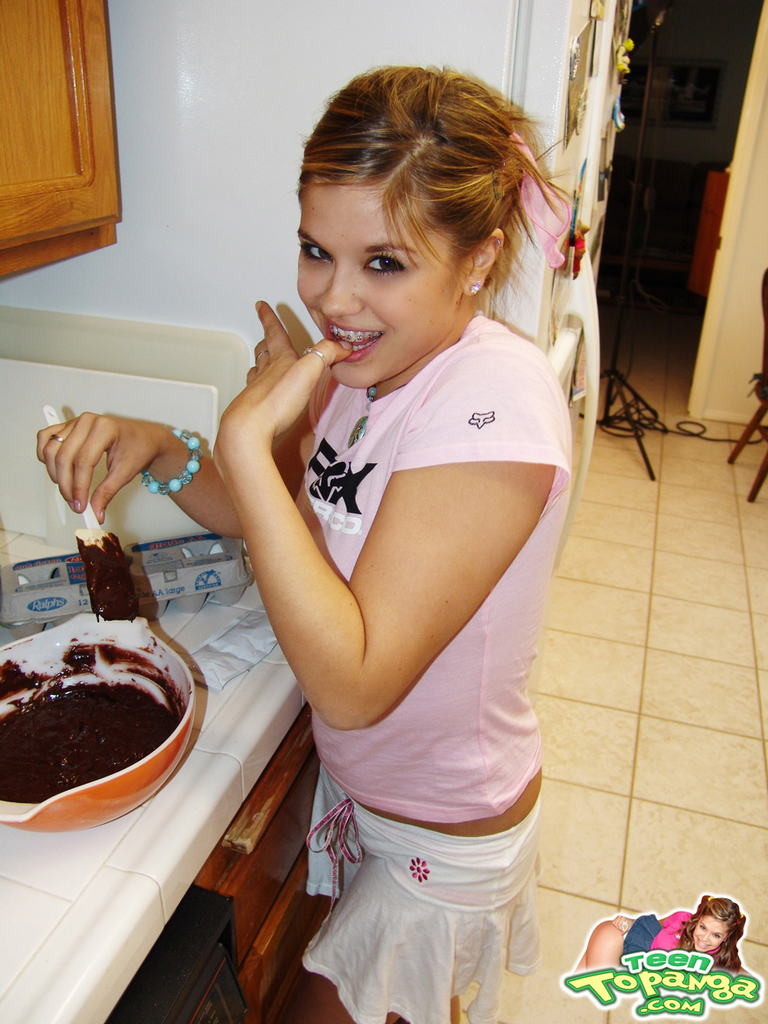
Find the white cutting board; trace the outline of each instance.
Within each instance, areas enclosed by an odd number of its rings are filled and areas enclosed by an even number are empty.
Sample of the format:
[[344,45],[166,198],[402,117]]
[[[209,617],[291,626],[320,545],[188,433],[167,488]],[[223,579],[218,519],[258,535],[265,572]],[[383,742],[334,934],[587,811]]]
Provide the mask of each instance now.
[[[44,426],[42,406],[49,403],[66,419],[85,411],[138,417],[176,426],[199,434],[212,447],[218,420],[218,393],[215,386],[0,358],[0,407],[4,420],[0,477],[0,528],[46,538],[50,545],[76,551],[74,530],[83,526],[82,519],[66,507],[35,454],[36,432]],[[116,533],[123,544],[183,535],[200,528],[167,497],[150,494],[137,478],[114,498],[107,511],[106,527]],[[104,477],[104,467],[97,471],[97,479]]]

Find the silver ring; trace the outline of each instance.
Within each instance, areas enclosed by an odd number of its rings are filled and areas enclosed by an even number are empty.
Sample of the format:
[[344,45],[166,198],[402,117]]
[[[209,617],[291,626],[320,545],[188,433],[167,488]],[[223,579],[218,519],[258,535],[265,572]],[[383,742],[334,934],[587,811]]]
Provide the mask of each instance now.
[[54,434],[50,436],[49,440],[54,440],[62,444],[65,440],[65,438],[57,434]]
[[323,352],[314,347],[311,346],[304,349],[301,356],[304,356],[310,354],[314,355],[321,359],[323,363],[324,367],[327,367],[327,360]]
[[256,352],[255,357],[254,365],[257,366],[259,357],[264,356],[269,357],[270,354],[268,349],[265,348]]

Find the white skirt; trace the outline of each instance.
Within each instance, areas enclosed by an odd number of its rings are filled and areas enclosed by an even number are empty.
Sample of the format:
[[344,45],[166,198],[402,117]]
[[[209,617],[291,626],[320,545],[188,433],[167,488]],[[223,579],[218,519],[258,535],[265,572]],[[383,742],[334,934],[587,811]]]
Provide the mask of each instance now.
[[[522,822],[506,832],[484,837],[458,837],[384,819],[354,803],[321,768],[313,811],[314,827],[310,835],[308,892],[335,896],[336,880],[343,894],[304,953],[304,967],[333,981],[344,1006],[357,1024],[384,1024],[388,1012],[396,1012],[412,1024],[446,1024],[450,1019],[450,1000],[477,981],[479,989],[467,1011],[470,1024],[496,1024],[504,969],[526,975],[537,968],[539,960],[539,936],[535,905],[539,803]],[[347,852],[348,860],[339,854],[339,837]],[[336,834],[340,824],[346,828],[342,837]]]

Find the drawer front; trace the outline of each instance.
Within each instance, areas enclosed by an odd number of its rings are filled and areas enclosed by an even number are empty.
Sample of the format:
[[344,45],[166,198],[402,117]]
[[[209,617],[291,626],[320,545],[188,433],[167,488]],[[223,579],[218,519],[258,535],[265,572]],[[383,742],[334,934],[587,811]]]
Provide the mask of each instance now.
[[327,897],[307,896],[305,889],[307,874],[307,852],[302,850],[240,970],[239,979],[249,1007],[248,1024],[280,1024],[282,1011],[292,992],[301,967],[301,956],[308,941],[316,932],[329,909],[330,901]]
[[318,762],[314,753],[306,762],[289,795],[281,806],[254,852],[248,855],[239,855],[227,875],[217,887],[218,891],[233,897],[236,938],[239,958],[245,956],[288,875],[298,855],[304,848],[310,820],[312,802],[318,769]]
[[319,764],[312,741],[310,711],[304,707],[228,829],[222,841],[211,854],[195,880],[199,886],[233,897],[238,959],[244,958],[304,844],[309,827],[314,790]]
[[314,753],[311,730],[311,711],[306,705],[299,714],[267,766],[255,784],[220,842],[211,853],[195,879],[196,885],[216,891],[245,854],[253,852],[286,799],[297,799],[292,794],[296,781],[307,761]]
[[312,741],[309,709],[304,707],[222,839],[197,876],[195,884],[232,897],[239,979],[249,1006],[247,1024],[279,1024],[282,1009],[301,967],[301,953],[326,914],[331,901],[324,897],[310,897],[306,895],[307,853],[305,844],[319,763]]

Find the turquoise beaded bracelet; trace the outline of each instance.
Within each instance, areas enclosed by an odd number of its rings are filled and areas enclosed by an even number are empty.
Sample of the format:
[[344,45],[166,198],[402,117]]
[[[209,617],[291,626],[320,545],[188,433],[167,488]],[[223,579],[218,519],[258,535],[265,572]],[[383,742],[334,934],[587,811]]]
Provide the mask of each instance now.
[[184,469],[177,476],[165,482],[157,481],[147,470],[141,471],[141,481],[151,493],[165,495],[179,491],[193,480],[194,476],[200,469],[200,440],[185,430],[173,429],[172,433],[186,444],[191,456],[187,462]]

